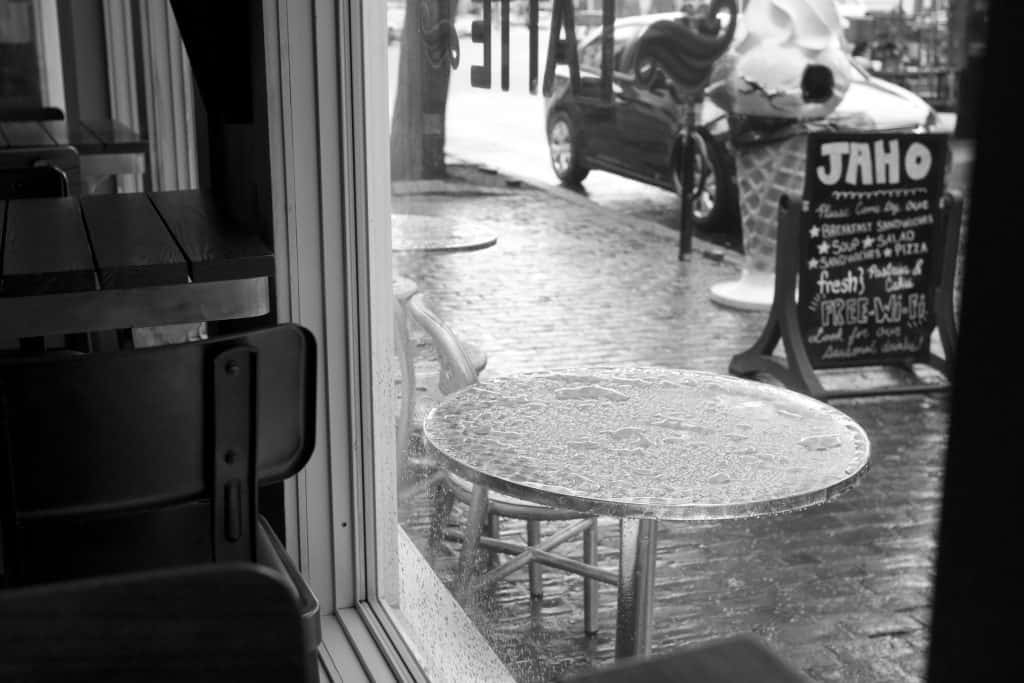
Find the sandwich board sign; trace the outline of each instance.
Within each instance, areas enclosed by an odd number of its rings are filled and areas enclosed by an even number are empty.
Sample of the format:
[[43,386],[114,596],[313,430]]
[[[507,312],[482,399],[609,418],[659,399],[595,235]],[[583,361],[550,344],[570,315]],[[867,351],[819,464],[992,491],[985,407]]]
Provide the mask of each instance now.
[[[929,365],[949,376],[947,362],[953,358],[955,339],[952,293],[962,200],[943,191],[949,142],[944,135],[924,134],[819,132],[808,135],[804,196],[784,198],[780,206],[775,297],[765,332],[751,349],[732,358],[730,373],[749,376],[764,372],[790,387],[820,398],[947,389],[948,383],[920,383],[870,389],[826,392],[816,374],[817,370],[870,366],[896,366],[908,368],[917,363]],[[938,327],[944,359],[931,353],[931,337]],[[785,344],[785,361],[772,353],[780,340]]]

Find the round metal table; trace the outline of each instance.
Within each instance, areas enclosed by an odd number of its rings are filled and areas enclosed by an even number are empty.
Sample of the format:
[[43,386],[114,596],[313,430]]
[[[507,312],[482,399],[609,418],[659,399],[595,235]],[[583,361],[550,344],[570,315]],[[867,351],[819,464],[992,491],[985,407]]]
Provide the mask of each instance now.
[[441,217],[415,214],[392,214],[391,221],[392,251],[472,251],[496,245],[497,236],[483,225],[463,222]]
[[424,426],[425,442],[451,471],[475,484],[460,562],[463,571],[476,565],[478,529],[482,529],[490,490],[546,505],[620,519],[621,549],[618,577],[617,658],[650,653],[657,520],[709,520],[773,514],[823,503],[852,485],[867,469],[870,447],[866,434],[858,424],[837,409],[799,393],[727,375],[650,367],[574,368],[497,377],[452,394],[429,414]]

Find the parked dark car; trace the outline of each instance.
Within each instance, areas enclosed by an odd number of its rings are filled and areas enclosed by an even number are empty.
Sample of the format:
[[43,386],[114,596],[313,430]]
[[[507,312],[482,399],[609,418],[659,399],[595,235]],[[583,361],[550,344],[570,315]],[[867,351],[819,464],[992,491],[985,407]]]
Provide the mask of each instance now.
[[[601,33],[598,29],[579,43],[580,87],[578,94],[571,91],[568,67],[561,65],[556,70],[552,94],[546,101],[546,129],[553,171],[566,184],[579,185],[591,169],[606,171],[678,192],[680,184],[682,130],[680,90],[664,72],[642,85],[634,78],[634,64],[626,64],[634,51],[626,49],[656,21],[680,19],[680,13],[664,13],[623,18],[615,23],[613,67],[613,100],[610,104],[600,99]],[[703,232],[739,232],[739,221],[734,163],[727,144],[729,129],[727,114],[705,97],[694,136],[696,156],[692,213],[696,229]],[[936,112],[924,100],[904,88],[872,76],[851,59],[853,82],[836,111],[829,118],[838,121],[858,116],[862,124],[867,117],[871,129],[898,131],[929,131],[937,122]]]

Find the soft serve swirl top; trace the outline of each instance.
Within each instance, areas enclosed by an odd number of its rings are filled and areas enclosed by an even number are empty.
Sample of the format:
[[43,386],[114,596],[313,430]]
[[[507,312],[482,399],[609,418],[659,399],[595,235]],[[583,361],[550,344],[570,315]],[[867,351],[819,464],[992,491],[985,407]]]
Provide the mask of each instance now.
[[799,120],[821,119],[834,111],[849,87],[852,68],[843,50],[842,26],[834,0],[750,0],[742,18],[743,22],[730,53],[719,62],[713,74],[709,94],[717,104],[733,114]]

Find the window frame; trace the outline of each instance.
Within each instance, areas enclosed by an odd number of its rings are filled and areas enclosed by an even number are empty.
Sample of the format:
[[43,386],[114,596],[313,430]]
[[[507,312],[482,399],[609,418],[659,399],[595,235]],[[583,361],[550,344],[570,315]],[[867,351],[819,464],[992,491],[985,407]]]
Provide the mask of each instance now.
[[[264,49],[278,319],[307,326],[317,339],[318,385],[316,449],[307,467],[285,484],[286,544],[319,598],[322,618],[321,673],[327,679],[428,681],[462,665],[477,668],[483,647],[502,672],[504,668],[438,580],[431,594],[430,610],[446,609],[448,618],[463,619],[469,647],[437,648],[417,641],[423,632],[404,599],[403,581],[434,579],[398,525],[395,458],[374,455],[395,453],[394,406],[390,225],[390,161],[387,153],[370,154],[367,150],[389,150],[386,4],[369,0],[338,3],[331,0],[262,0],[261,26]],[[416,567],[399,570],[399,555]]]

